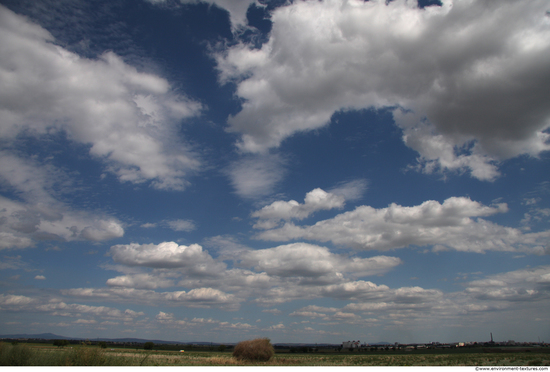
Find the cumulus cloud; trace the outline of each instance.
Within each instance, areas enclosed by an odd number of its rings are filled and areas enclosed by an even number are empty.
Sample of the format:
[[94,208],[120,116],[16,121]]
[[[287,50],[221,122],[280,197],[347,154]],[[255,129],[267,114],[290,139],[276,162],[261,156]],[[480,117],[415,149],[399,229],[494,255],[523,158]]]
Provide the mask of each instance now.
[[[306,194],[303,205],[293,200],[287,202],[283,201],[276,201],[269,205],[262,208],[262,209],[252,213],[252,217],[258,218],[262,220],[267,220],[268,226],[281,220],[289,220],[294,219],[301,220],[308,217],[313,213],[320,210],[328,210],[336,208],[342,208],[345,204],[345,198],[342,196],[328,193],[318,187]],[[266,226],[266,221],[262,221],[261,224],[256,224],[255,228],[261,228]]]
[[263,153],[297,132],[311,130],[327,125],[334,113],[340,110],[393,107],[396,124],[402,129],[404,142],[419,153],[419,167],[426,172],[441,170],[470,171],[472,176],[482,180],[492,180],[499,175],[497,161],[524,154],[535,156],[549,149],[550,109],[547,104],[550,75],[547,64],[550,54],[550,24],[545,0],[535,0],[525,4],[514,1],[442,1],[441,6],[419,7],[415,1],[324,0],[320,1],[296,1],[274,10],[271,18],[273,25],[268,41],[260,49],[244,44],[235,45],[216,54],[221,82],[234,81],[237,85],[236,94],[243,100],[242,111],[228,118],[229,130],[241,134],[239,146],[244,151]]
[[37,204],[29,204],[13,201],[0,196],[0,217],[2,221],[0,225],[0,234],[3,238],[0,244],[0,249],[15,248],[25,248],[33,246],[36,241],[47,240],[73,241],[77,240],[100,241],[108,240],[124,236],[124,230],[121,222],[112,217],[85,211],[76,211],[59,203],[51,205]]
[[157,245],[153,244],[147,244],[141,245],[136,243],[125,245],[116,245],[111,247],[110,254],[114,261],[121,264],[129,266],[138,266],[154,268],[180,268],[196,275],[213,275],[226,269],[225,263],[216,262],[200,245],[194,244],[189,246],[179,245],[174,242],[164,242]]
[[170,279],[163,278],[156,276],[148,274],[136,274],[132,275],[128,275],[118,276],[107,280],[106,284],[110,286],[128,287],[132,288],[145,289],[150,289],[163,288],[170,287],[174,285],[174,281]]
[[172,306],[184,306],[196,308],[202,308],[219,307],[228,310],[235,310],[239,308],[239,302],[242,300],[236,296],[214,288],[197,288],[187,291],[157,292],[153,290],[128,288],[122,287],[114,287],[110,288],[77,288],[62,290],[62,294],[79,298],[92,299],[117,302],[128,302]]
[[294,219],[299,220],[305,219],[316,212],[322,210],[339,209],[343,208],[347,200],[356,200],[361,197],[366,188],[366,181],[362,180],[357,180],[349,182],[342,183],[328,192],[318,188],[306,193],[303,205],[294,200],[286,201],[276,201],[252,213],[251,216],[260,220],[253,227],[259,229],[270,229],[276,227],[281,219],[287,221]]
[[39,299],[25,296],[13,295],[4,295],[0,294],[0,307],[2,310],[19,311],[37,311],[50,313],[51,315],[73,317],[79,317],[84,314],[101,317],[105,319],[111,319],[130,320],[145,314],[142,312],[138,312],[128,309],[123,311],[115,308],[103,306],[92,306],[74,303],[66,303],[55,298],[48,300]]
[[319,241],[331,241],[335,244],[344,245],[363,250],[387,250],[412,246],[433,246],[434,250],[454,249],[459,251],[482,252],[490,250],[511,251],[522,251],[535,254],[546,254],[548,250],[547,237],[550,236],[550,231],[526,234],[517,229],[498,225],[480,218],[507,211],[507,205],[486,206],[465,197],[452,197],[441,203],[431,200],[416,206],[406,207],[392,203],[388,208],[375,209],[369,206],[359,206],[353,211],[342,213],[331,219],[320,221],[310,226],[298,226],[291,222],[285,223],[282,227],[262,232],[255,236],[259,239],[277,241],[304,239]]
[[0,98],[0,119],[3,125],[0,131],[0,138],[6,141],[14,140],[21,133],[39,138],[55,132],[66,133],[70,140],[89,145],[91,155],[104,162],[107,170],[113,173],[123,182],[139,183],[149,181],[155,188],[181,190],[187,185],[187,173],[196,169],[199,163],[195,155],[183,144],[177,142],[177,125],[181,120],[198,114],[201,108],[200,104],[175,93],[166,80],[155,75],[137,71],[112,52],[107,52],[96,60],[82,58],[55,44],[55,39],[44,29],[2,6],[0,10]]
[[29,305],[37,303],[37,300],[26,296],[18,295],[8,295],[0,294],[0,306],[3,310],[10,309],[15,309]]
[[542,299],[548,299],[550,296],[550,266],[540,266],[535,268],[531,268],[513,271],[502,274],[492,275],[485,279],[477,280],[471,282],[467,284],[466,292],[478,299],[485,300],[508,301],[538,301]]
[[359,276],[378,275],[388,271],[402,263],[400,259],[395,257],[379,256],[368,258],[349,258],[331,253],[328,248],[304,243],[295,243],[267,249],[252,251],[248,252],[242,259],[242,263],[254,267],[256,271],[264,271],[269,275],[285,277],[311,277],[315,278],[330,275],[342,278],[346,275]]

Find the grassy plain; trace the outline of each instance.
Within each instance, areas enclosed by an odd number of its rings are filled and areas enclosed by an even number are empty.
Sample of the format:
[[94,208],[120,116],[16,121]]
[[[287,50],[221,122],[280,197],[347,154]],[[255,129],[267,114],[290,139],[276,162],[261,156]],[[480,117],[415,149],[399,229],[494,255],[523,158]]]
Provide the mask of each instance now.
[[351,353],[347,352],[337,353],[277,353],[270,361],[249,363],[235,359],[230,352],[192,351],[182,353],[173,351],[150,351],[130,349],[101,349],[96,346],[78,346],[62,348],[42,345],[14,345],[0,343],[0,365],[22,365],[45,366],[67,365],[78,366],[88,365],[103,366],[261,366],[550,366],[550,353],[532,351],[528,352],[484,353],[479,350],[472,352],[450,352],[442,351],[429,353],[423,352],[393,353]]

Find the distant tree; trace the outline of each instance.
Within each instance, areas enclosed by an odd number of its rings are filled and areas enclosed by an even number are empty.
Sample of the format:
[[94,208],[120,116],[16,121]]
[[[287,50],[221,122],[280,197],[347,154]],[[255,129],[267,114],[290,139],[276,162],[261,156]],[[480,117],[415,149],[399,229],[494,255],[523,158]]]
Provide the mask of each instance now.
[[218,350],[218,351],[223,352],[226,350],[226,345],[219,345]]
[[144,345],[144,349],[147,350],[152,350],[154,347],[154,343],[152,342],[146,342]]
[[68,345],[70,343],[66,340],[54,340],[53,343],[54,346],[63,347]]
[[105,341],[102,341],[98,342],[98,344],[100,348],[105,349],[107,347],[107,343]]

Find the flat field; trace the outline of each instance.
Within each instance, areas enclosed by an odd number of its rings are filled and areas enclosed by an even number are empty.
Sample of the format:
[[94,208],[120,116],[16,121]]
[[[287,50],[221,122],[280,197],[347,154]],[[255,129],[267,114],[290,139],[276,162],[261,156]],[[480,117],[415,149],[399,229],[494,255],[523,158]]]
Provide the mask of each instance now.
[[453,352],[439,351],[435,352],[381,353],[351,353],[347,352],[337,353],[277,353],[269,362],[244,362],[233,358],[231,352],[221,352],[191,351],[182,353],[173,351],[150,351],[130,349],[101,349],[96,346],[79,346],[63,348],[27,345],[5,345],[0,346],[0,365],[24,365],[43,366],[62,365],[139,366],[267,366],[550,366],[550,353],[535,350],[516,352],[483,352],[479,350],[468,352]]
[[[401,354],[391,355],[361,354],[325,354],[321,353],[289,354],[277,354],[268,362],[247,363],[232,358],[231,353],[207,352],[173,353],[163,352],[151,352],[143,365],[154,366],[222,366],[254,365],[275,366],[546,366],[550,365],[550,354],[540,353],[471,353],[449,354]],[[128,352],[116,352],[117,357],[124,358],[131,358],[136,362],[145,358],[145,352],[136,353]]]

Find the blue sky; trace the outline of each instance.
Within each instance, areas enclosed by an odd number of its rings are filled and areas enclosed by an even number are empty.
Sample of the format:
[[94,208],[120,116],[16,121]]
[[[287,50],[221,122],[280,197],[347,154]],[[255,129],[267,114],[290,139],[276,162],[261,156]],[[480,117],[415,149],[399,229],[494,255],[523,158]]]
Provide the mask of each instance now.
[[550,339],[548,306],[550,299],[550,177],[550,67],[550,9],[546,1],[386,1],[122,0],[1,0],[0,13],[0,334],[52,332],[73,337],[128,337],[188,341],[232,342],[266,336],[274,342],[420,342],[485,341],[493,333],[495,340],[537,341]]

